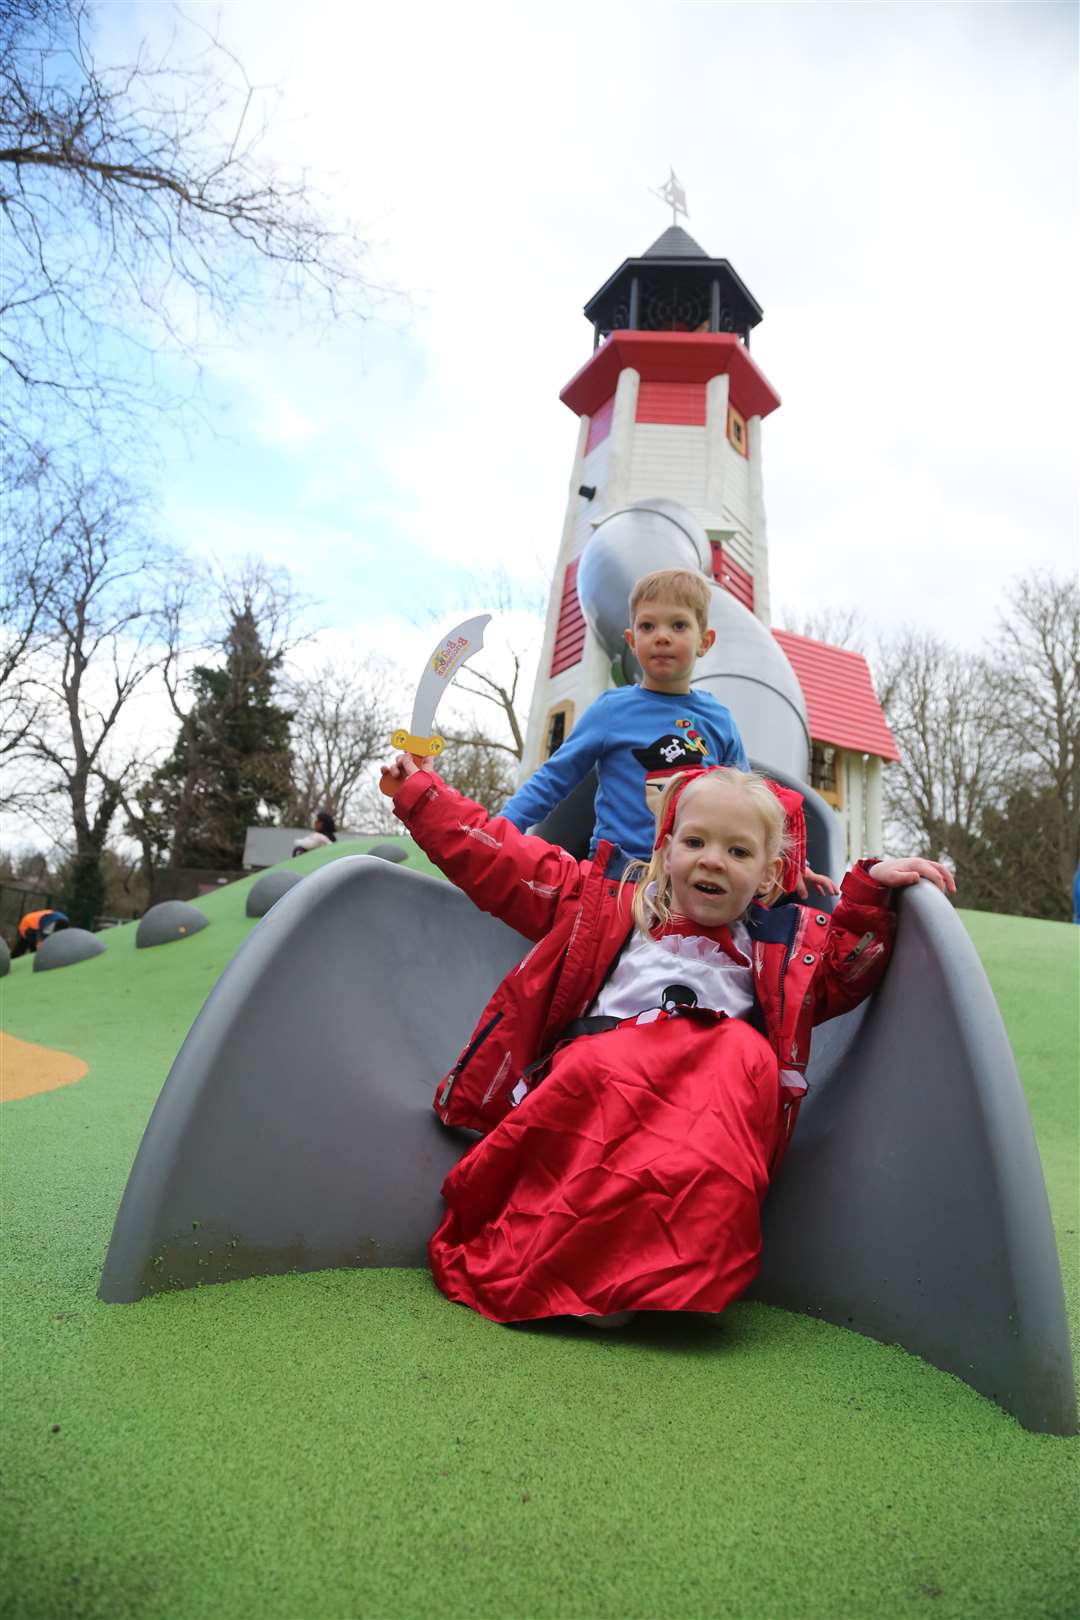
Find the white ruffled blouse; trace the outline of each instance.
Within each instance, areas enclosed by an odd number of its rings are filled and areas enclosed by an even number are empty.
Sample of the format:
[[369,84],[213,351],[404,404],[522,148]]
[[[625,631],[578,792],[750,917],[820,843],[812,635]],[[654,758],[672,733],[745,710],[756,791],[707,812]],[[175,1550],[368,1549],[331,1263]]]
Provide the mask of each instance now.
[[589,1013],[628,1019],[648,1012],[671,1011],[677,1005],[695,1005],[727,1013],[731,1017],[745,1017],[753,1007],[753,976],[750,935],[742,923],[731,924],[731,939],[742,961],[737,961],[720,945],[708,937],[671,933],[652,939],[635,928],[612,974],[589,1009]]

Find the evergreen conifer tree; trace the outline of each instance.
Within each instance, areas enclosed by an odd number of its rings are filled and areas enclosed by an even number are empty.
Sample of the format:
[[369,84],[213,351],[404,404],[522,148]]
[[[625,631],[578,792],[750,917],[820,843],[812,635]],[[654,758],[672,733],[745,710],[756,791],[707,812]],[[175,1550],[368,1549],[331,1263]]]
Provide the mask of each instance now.
[[220,667],[197,666],[190,677],[194,700],[170,756],[154,775],[159,824],[172,830],[170,866],[232,871],[240,866],[247,827],[279,823],[289,800],[292,764],[289,743],[290,712],[275,702],[275,687],[283,655],[267,656],[254,614],[245,606],[234,613],[224,642],[226,658]]

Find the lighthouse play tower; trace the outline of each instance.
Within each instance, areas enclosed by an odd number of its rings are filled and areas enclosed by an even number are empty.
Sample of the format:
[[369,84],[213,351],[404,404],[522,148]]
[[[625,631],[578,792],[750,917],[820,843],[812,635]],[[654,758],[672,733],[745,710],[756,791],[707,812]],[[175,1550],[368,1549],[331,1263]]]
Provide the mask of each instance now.
[[594,332],[594,354],[563,389],[560,398],[581,420],[523,762],[525,776],[555,750],[584,708],[613,682],[611,655],[585,621],[577,592],[578,558],[605,515],[640,501],[677,502],[696,519],[695,530],[708,538],[704,569],[766,626],[769,621],[768,561],[762,482],[762,421],[781,401],[750,355],[750,333],[763,317],[760,306],[727,260],[711,258],[686,231],[673,223],[640,258],[627,259],[584,306]]

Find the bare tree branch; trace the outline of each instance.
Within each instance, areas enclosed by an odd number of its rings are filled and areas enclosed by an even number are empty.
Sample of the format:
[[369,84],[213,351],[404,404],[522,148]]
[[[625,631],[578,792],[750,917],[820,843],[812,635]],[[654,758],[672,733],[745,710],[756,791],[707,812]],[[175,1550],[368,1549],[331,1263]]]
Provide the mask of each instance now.
[[35,793],[61,799],[69,810],[75,870],[74,920],[91,925],[104,892],[100,858],[120,799],[120,788],[132,775],[132,762],[111,762],[118,723],[133,697],[159,665],[161,656],[156,617],[157,600],[173,555],[145,526],[140,496],[116,478],[103,476],[93,481],[71,481],[53,472],[38,483],[31,512],[41,526],[42,549],[36,554],[48,567],[41,575],[33,638],[24,645],[13,693],[23,728],[17,753],[38,765]]
[[250,81],[219,35],[177,12],[172,39],[154,54],[143,41],[128,61],[102,65],[95,56],[93,12],[86,0],[14,0],[0,15],[0,213],[5,243],[0,299],[0,366],[7,379],[0,419],[10,440],[27,445],[76,431],[129,429],[143,408],[178,409],[190,396],[164,386],[159,359],[179,356],[196,364],[208,345],[252,317],[264,320],[267,301],[303,306],[304,320],[365,319],[390,294],[372,272],[369,248],[357,226],[335,220],[308,173],[272,164],[265,149],[276,97]]
[[327,659],[312,674],[294,674],[283,688],[292,709],[293,794],[289,814],[292,825],[309,825],[317,808],[326,807],[340,825],[355,819],[362,809],[356,792],[374,762],[386,759],[397,706],[394,695],[401,678],[386,662],[373,657],[346,666]]
[[[456,678],[450,691],[458,703],[452,704],[453,716],[441,726],[444,737],[457,746],[507,754],[520,762],[525,752],[524,710],[530,694],[521,690],[535,643],[543,632],[544,592],[541,588],[531,592],[513,581],[504,566],[472,577],[468,592],[470,601],[483,600],[490,608],[498,631],[483,652],[483,662],[474,659]],[[499,710],[505,729],[483,725],[460,702],[461,696],[479,698]],[[520,632],[521,621],[535,619],[535,635]]]
[[994,658],[994,690],[1002,730],[1027,779],[1047,789],[1043,814],[1049,825],[1044,827],[1062,894],[1067,893],[1080,858],[1080,589],[1075,580],[1040,570],[1013,583],[1008,607],[999,615],[999,639]]
[[788,605],[782,611],[783,628],[793,633],[831,645],[859,652],[864,652],[867,636],[866,624],[861,610],[855,606],[832,605],[816,611],[806,612]]
[[929,634],[906,631],[879,646],[875,684],[903,759],[885,772],[885,797],[891,840],[953,864],[963,905],[1030,916],[1069,917],[1070,887],[1080,853],[1080,594],[1074,583],[1037,573],[1015,583],[996,638],[985,656],[960,651]]

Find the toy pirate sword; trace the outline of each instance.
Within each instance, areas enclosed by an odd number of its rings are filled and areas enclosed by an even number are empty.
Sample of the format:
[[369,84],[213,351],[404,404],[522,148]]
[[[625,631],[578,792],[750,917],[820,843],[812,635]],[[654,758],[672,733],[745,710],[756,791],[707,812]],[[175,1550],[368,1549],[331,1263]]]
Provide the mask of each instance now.
[[445,746],[444,737],[433,733],[434,718],[443,694],[460,668],[482,647],[484,630],[491,618],[491,614],[482,614],[459,624],[440,641],[427,661],[416,691],[410,731],[400,728],[391,733],[391,743],[396,748],[420,757],[433,757],[441,754]]

